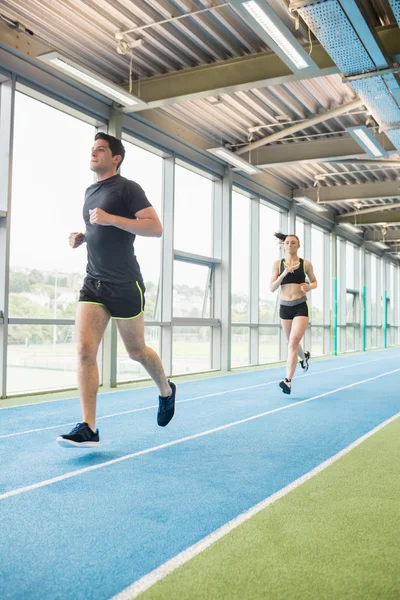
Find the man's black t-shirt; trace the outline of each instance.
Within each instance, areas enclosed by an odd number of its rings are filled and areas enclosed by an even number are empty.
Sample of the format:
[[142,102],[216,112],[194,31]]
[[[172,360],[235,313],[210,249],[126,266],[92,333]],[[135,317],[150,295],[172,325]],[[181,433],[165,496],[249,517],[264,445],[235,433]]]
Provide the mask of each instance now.
[[113,226],[105,225],[91,224],[89,210],[99,208],[110,214],[133,219],[138,211],[151,206],[142,188],[137,184],[117,174],[111,177],[93,184],[86,189],[83,216],[86,226],[85,238],[87,243],[87,254],[88,258],[87,269],[88,276],[101,281],[112,283],[120,283],[138,280],[142,280],[140,269],[134,251],[133,245],[136,235]]

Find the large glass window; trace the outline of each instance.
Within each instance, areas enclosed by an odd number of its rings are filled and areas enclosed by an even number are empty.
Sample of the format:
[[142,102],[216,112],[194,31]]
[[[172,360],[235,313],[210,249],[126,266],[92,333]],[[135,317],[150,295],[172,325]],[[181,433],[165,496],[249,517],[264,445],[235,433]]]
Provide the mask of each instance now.
[[[93,181],[93,175],[89,169],[90,153],[95,133],[94,127],[17,91],[15,102],[10,263],[9,317],[40,318],[74,318],[79,290],[85,273],[86,259],[86,245],[74,250],[69,247],[68,238],[71,231],[84,231],[82,212],[85,190]],[[14,325],[9,328],[8,347],[7,393],[42,390],[76,385],[75,359],[72,355],[73,343],[72,328],[68,326],[30,325]]]
[[324,253],[325,249],[324,238],[324,233],[320,230],[313,226],[311,228],[311,246],[312,250],[311,255],[311,260],[316,278],[319,286],[311,292],[311,321],[312,325],[317,325],[324,324]]
[[174,248],[177,250],[210,257],[213,255],[212,240],[213,187],[213,181],[177,164],[175,168],[175,200],[174,223]]
[[232,327],[231,344],[231,366],[236,367],[248,365],[250,362],[250,327],[245,327],[236,326]]
[[300,241],[300,246],[299,255],[304,258],[305,248],[305,226],[304,222],[300,219],[296,219],[296,234]]
[[182,374],[211,370],[211,327],[201,326],[175,326],[173,329],[173,363],[172,368],[173,374]]
[[[162,221],[162,214],[163,159],[155,154],[124,140],[126,155],[120,172],[123,176],[139,184],[143,189],[148,199],[153,206]],[[137,236],[135,240],[135,253],[137,257],[146,289],[145,321],[157,320],[158,314],[159,284],[161,264],[161,238]],[[118,337],[117,356],[117,381],[126,381],[148,377],[147,372],[140,364],[131,360],[119,335]],[[145,343],[159,353],[160,351],[160,327],[145,326]]]
[[233,190],[232,197],[232,305],[232,322],[248,322],[250,318],[250,199],[242,194]]
[[[162,221],[162,198],[163,176],[163,159],[157,155],[124,140],[124,145],[126,149],[126,155],[121,170],[123,176],[138,183],[144,190],[148,199],[153,206]],[[157,301],[161,260],[161,238],[137,236],[135,240],[135,251],[141,270],[146,289],[146,301],[145,316],[146,320],[153,320],[157,318],[155,313]]]
[[[260,234],[259,238],[260,242],[259,269],[259,319],[260,323],[268,323],[270,324],[279,322],[277,309],[278,297],[278,292],[274,293],[270,291],[270,282],[273,263],[280,258],[280,246],[273,234],[279,230],[280,213],[264,204],[260,204]],[[263,356],[271,353],[266,351],[266,346],[263,342]],[[275,358],[279,358],[279,349]],[[260,362],[268,362],[264,360]]]
[[[140,363],[132,360],[128,355],[122,340],[120,336],[118,336],[117,353],[118,358],[117,365],[117,381],[120,382],[149,378],[148,373]],[[160,337],[161,327],[145,326],[145,341],[146,345],[153,349],[160,356]]]
[[378,294],[381,292],[377,288],[377,259],[375,255],[371,255],[371,291],[370,289],[371,297],[370,325],[376,325],[377,323]]
[[279,361],[279,355],[280,337],[281,333],[280,327],[273,327],[275,328],[267,327],[259,327],[259,362],[260,364],[272,362]]
[[[69,247],[68,238],[71,231],[84,231],[82,212],[85,190],[93,181],[93,175],[89,168],[91,148],[95,133],[94,127],[36,100],[17,92],[15,103],[14,147],[13,156],[12,205],[10,263],[10,296],[9,313],[11,317],[61,318],[74,317],[77,297],[85,270],[86,262],[86,245],[74,250]],[[40,135],[38,135],[38,122],[40,126]]]
[[[35,391],[43,391],[55,389],[76,387],[77,378],[76,371],[76,344],[74,332],[74,326],[62,325],[9,325],[8,331],[7,378],[7,394],[14,394]],[[102,354],[101,347],[98,356],[99,371],[101,375],[101,358]]]
[[367,313],[367,348],[373,348],[378,346],[378,332],[377,328],[378,310],[378,301],[382,291],[377,289],[377,266],[378,262],[376,256],[372,254],[367,254],[367,271],[366,273],[368,290]]
[[346,243],[346,288],[354,290],[355,288],[355,247],[347,241]]
[[173,317],[206,318],[210,318],[210,314],[211,296],[210,292],[211,284],[211,268],[207,266],[192,264],[187,262],[175,260],[174,265],[173,307]]

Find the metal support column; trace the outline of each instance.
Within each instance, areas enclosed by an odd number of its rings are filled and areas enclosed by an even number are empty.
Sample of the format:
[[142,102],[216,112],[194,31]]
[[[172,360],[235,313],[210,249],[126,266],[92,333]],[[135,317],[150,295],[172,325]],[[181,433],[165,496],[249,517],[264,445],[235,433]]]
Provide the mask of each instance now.
[[[329,233],[325,232],[323,238],[323,273],[316,273],[317,281],[323,282],[323,325],[330,324],[332,295],[331,292],[331,250]],[[330,328],[324,327],[323,330],[323,354],[328,356],[331,352],[331,341]]]
[[387,292],[388,288],[388,283],[390,280],[388,276],[388,263],[384,255],[381,259],[382,263],[381,273],[382,287],[382,300],[383,304],[382,309],[382,319],[383,323],[382,336],[382,343],[384,348],[387,348],[387,339],[388,317],[387,304],[388,300],[388,296]]
[[360,273],[361,279],[360,283],[361,295],[361,308],[360,306],[361,313],[360,317],[361,333],[361,350],[365,353],[367,346],[367,308],[366,275],[366,258],[365,247],[364,242],[360,248]]
[[259,364],[259,302],[260,254],[259,246],[260,230],[260,206],[258,198],[254,197],[250,201],[250,325],[250,364],[255,365]]
[[15,77],[0,84],[0,312],[0,398],[6,398],[7,390],[7,354],[8,332],[8,316],[10,253],[11,199],[12,175],[13,136],[15,101]]
[[296,205],[294,201],[293,201],[288,212],[288,233],[296,235]]
[[[304,241],[303,256],[306,260],[310,260],[312,262],[311,236],[311,224],[305,221],[304,226]],[[308,349],[312,352],[312,328],[308,327],[305,332],[302,344],[304,350]],[[312,291],[308,296],[309,307],[311,312],[310,317],[310,322],[312,322]]]
[[173,330],[172,324],[173,314],[173,281],[174,259],[174,207],[175,185],[175,157],[172,156],[164,159],[163,168],[163,200],[162,209],[163,225],[162,248],[162,256],[160,280],[161,321],[167,324],[162,327],[161,336],[161,357],[167,378],[172,374]]
[[[111,319],[104,334],[103,343],[102,379],[103,385],[111,387],[116,387],[117,383],[117,345],[118,337],[116,324],[115,320]],[[117,138],[121,139],[122,135],[122,119],[123,115],[120,111],[113,109],[108,126],[107,133]]]
[[216,270],[220,272],[220,279],[221,291],[219,312],[218,316],[221,321],[221,369],[228,372],[231,368],[231,294],[232,246],[232,173],[231,169],[227,169],[222,181],[222,253],[221,257],[222,261]]
[[332,336],[333,340],[332,347],[333,355],[337,357],[338,351],[338,296],[337,273],[337,258],[338,254],[336,225],[331,234],[331,263],[332,285],[332,298],[333,302],[332,309]]
[[[279,361],[286,361],[288,354],[287,341],[284,333],[281,326],[279,329]],[[284,233],[289,231],[289,212],[280,212],[280,222],[279,227],[280,231]],[[280,293],[280,289],[276,294],[276,302],[279,304]],[[279,314],[279,306],[276,306],[275,309],[278,314],[278,323],[280,323]],[[284,258],[284,252],[281,248],[280,254],[280,258]]]
[[346,242],[343,238],[339,240],[338,248],[340,255],[339,271],[337,280],[338,282],[338,319],[340,327],[339,330],[339,352],[343,353],[347,351],[347,309],[346,286],[347,277],[346,252]]

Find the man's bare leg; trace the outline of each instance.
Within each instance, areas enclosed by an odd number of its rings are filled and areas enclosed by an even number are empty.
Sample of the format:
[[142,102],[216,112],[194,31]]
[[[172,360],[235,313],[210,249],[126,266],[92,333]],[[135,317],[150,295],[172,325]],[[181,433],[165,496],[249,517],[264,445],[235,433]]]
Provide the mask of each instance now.
[[82,420],[87,423],[92,430],[95,431],[96,406],[96,402],[99,383],[99,378],[97,362],[97,353],[106,328],[110,318],[108,311],[101,305],[86,303],[82,302],[78,304],[76,318],[77,352],[78,350],[78,385],[82,414]]
[[127,351],[131,359],[136,361],[143,365],[146,370],[157,386],[161,396],[166,397],[171,394],[171,389],[168,383],[161,360],[155,351],[146,346],[144,336],[144,315],[142,314],[135,318],[127,320],[121,320],[117,319],[117,326]]

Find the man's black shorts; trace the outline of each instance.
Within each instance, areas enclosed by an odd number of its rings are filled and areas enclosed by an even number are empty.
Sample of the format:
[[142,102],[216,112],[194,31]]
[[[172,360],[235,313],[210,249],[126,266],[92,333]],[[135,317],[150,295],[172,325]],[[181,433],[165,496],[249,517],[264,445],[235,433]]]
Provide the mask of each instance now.
[[144,311],[145,301],[145,286],[141,280],[124,283],[107,283],[87,276],[80,291],[79,302],[83,303],[98,304],[104,306],[114,319],[132,319],[139,316]]
[[307,301],[300,302],[302,303],[291,306],[280,305],[280,318],[286,320],[292,320],[296,317],[300,316],[309,317],[309,307]]

